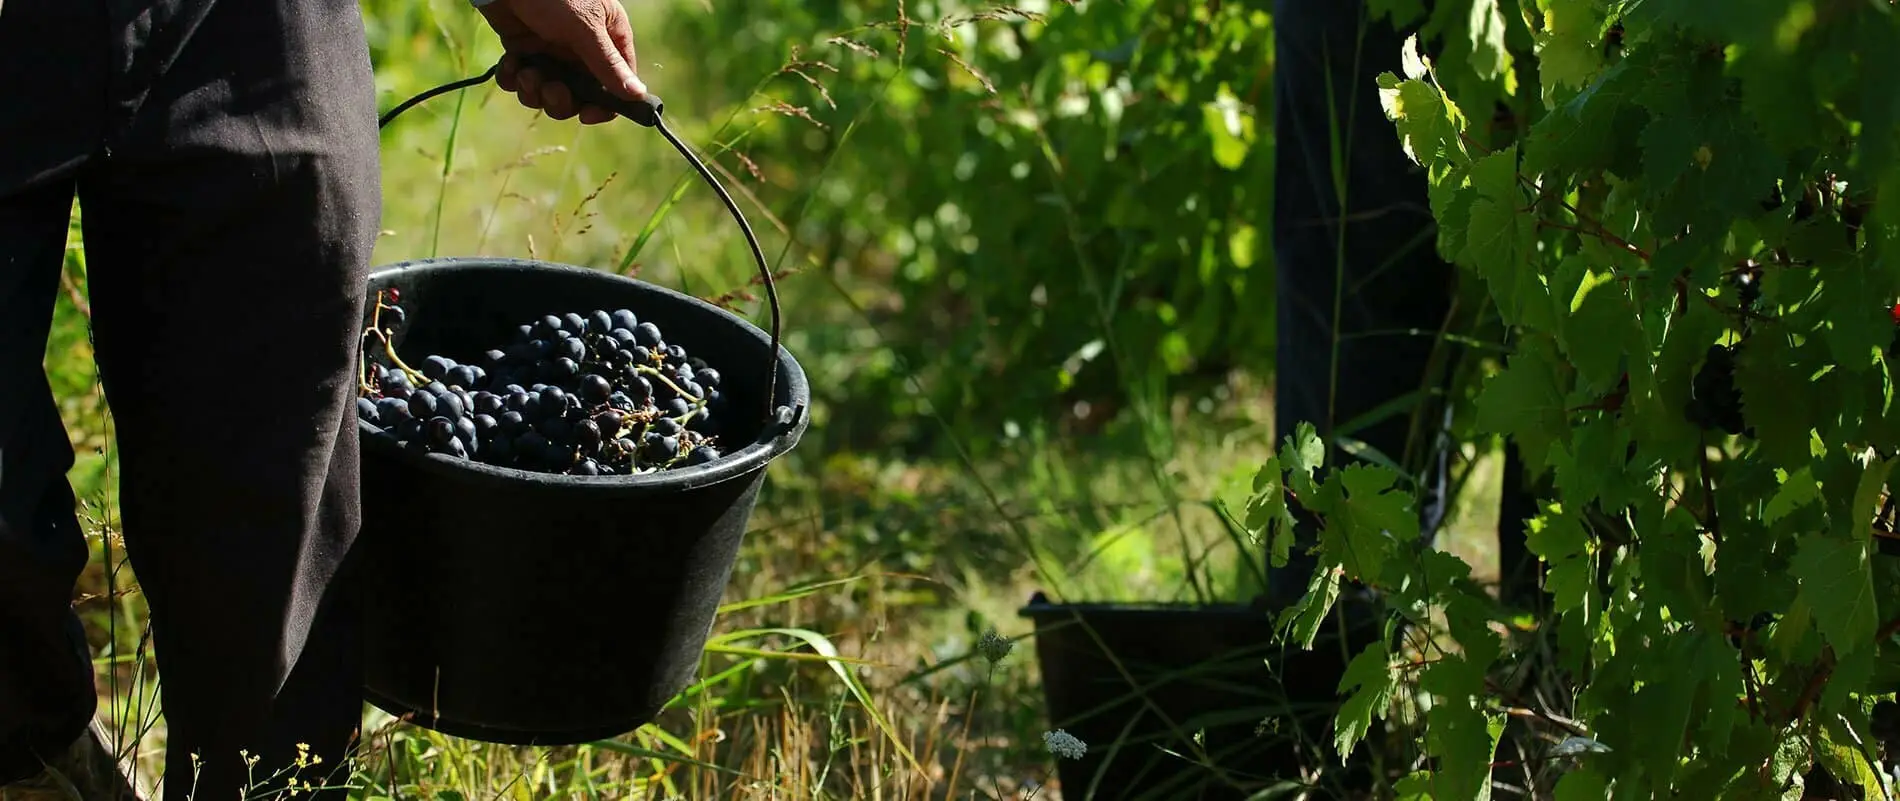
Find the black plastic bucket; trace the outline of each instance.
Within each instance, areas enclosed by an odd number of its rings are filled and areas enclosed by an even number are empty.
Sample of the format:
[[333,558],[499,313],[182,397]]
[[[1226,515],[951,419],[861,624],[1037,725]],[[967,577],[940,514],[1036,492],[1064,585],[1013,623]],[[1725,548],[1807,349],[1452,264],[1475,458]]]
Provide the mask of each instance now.
[[[1266,610],[1242,605],[1202,606],[1156,604],[1051,603],[1039,592],[1019,613],[1034,620],[1036,648],[1051,728],[1063,730],[1088,744],[1082,759],[1057,758],[1059,779],[1065,801],[1148,799],[1154,801],[1240,801],[1284,780],[1297,780],[1301,754],[1297,730],[1311,737],[1325,728],[1336,708],[1336,687],[1347,663],[1328,625],[1311,652],[1274,642],[1274,616]],[[1379,636],[1377,629],[1359,625],[1351,654]]]
[[769,463],[795,446],[806,428],[810,389],[797,360],[780,350],[772,406],[794,410],[787,418],[768,419],[765,395],[774,350],[767,333],[721,308],[663,287],[588,268],[512,259],[453,258],[400,263],[371,274],[368,293],[398,287],[407,318],[393,339],[400,354],[440,354],[469,364],[513,335],[516,326],[545,314],[623,308],[662,327],[669,340],[722,369],[729,413],[720,434],[726,456],[712,463],[641,475],[580,477],[523,471],[404,449],[364,422],[361,454],[367,611],[367,695],[376,706],[422,726],[458,737],[508,744],[569,744],[615,736],[644,726],[693,678]]

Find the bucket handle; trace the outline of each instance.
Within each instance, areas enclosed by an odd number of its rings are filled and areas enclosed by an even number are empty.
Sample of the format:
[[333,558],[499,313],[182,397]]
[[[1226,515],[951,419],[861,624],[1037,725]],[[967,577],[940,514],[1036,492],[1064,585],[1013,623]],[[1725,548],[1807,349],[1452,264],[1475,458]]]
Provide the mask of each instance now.
[[[643,126],[658,130],[718,195],[740,228],[755,260],[766,292],[771,313],[771,352],[769,358],[767,390],[764,397],[768,430],[775,425],[781,430],[795,426],[805,411],[801,404],[798,408],[780,407],[775,403],[777,370],[780,356],[781,309],[772,273],[757,238],[738,205],[703,162],[665,125],[662,118],[664,105],[660,97],[650,93],[635,101],[625,100],[609,93],[600,82],[579,67],[551,55],[535,53],[516,56],[521,68],[531,68],[564,84],[578,105],[594,105],[610,110]],[[482,74],[435,87],[406,100],[381,116],[377,127],[385,127],[404,111],[437,95],[482,84],[494,78],[500,67],[499,62]]]

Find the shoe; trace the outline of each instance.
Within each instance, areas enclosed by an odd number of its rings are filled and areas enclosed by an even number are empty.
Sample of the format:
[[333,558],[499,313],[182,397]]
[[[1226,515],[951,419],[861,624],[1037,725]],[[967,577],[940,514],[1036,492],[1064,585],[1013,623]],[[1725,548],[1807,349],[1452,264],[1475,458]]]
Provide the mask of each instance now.
[[86,731],[61,753],[42,759],[44,767],[38,775],[10,784],[0,786],[0,801],[142,801],[134,789],[126,771],[128,767],[116,759],[107,743],[112,742],[109,734],[95,717]]

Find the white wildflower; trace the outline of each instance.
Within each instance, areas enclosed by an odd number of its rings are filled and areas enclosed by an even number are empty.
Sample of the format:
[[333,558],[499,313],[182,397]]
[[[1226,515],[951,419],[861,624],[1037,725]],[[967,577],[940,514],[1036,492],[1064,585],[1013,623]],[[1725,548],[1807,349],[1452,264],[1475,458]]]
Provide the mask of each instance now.
[[1058,757],[1079,760],[1086,754],[1087,746],[1085,742],[1061,729],[1044,733],[1043,736],[1046,746],[1050,752]]

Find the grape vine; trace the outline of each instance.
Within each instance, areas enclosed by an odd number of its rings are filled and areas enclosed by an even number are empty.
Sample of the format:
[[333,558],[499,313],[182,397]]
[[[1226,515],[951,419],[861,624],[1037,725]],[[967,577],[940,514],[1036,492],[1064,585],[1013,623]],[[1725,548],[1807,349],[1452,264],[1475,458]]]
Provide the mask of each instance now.
[[[1485,287],[1509,353],[1475,379],[1471,438],[1509,437],[1548,486],[1529,529],[1551,611],[1528,634],[1512,625],[1458,556],[1421,545],[1412,499],[1391,470],[1358,464],[1318,474],[1319,442],[1303,427],[1261,471],[1248,523],[1286,553],[1295,504],[1319,518],[1321,564],[1304,602],[1283,617],[1295,640],[1307,642],[1347,581],[1379,588],[1396,613],[1423,627],[1440,612],[1450,641],[1436,646],[1416,685],[1428,696],[1422,766],[1398,785],[1405,798],[1489,799],[1505,717],[1521,705],[1500,690],[1542,637],[1572,698],[1536,759],[1540,798],[1802,798],[1806,783],[1824,780],[1868,798],[1895,798],[1892,744],[1875,723],[1900,687],[1900,559],[1893,556],[1900,413],[1894,398],[1900,339],[1900,204],[1880,201],[1900,190],[1900,9],[1890,2],[1719,3],[1691,0],[1470,0],[1434,4],[1373,2],[1382,19],[1424,26],[1407,44],[1403,71],[1377,81],[1388,122],[1428,179],[1440,253]],[[1336,746],[1350,753],[1389,704],[1408,666],[1381,642],[1355,658],[1343,683]]]

